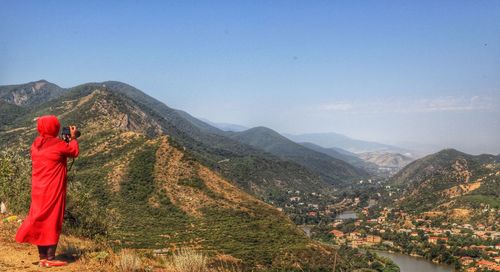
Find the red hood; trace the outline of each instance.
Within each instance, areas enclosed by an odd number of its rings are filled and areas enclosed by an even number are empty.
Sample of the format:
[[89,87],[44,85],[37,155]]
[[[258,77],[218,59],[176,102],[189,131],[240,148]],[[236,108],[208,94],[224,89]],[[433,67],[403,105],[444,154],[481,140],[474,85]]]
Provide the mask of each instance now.
[[34,143],[37,148],[41,147],[45,141],[45,137],[55,137],[59,134],[60,126],[59,120],[58,120],[56,116],[52,115],[48,115],[40,117],[39,116],[37,123],[37,128],[40,135],[36,140],[35,138],[35,143]]
[[59,134],[60,126],[59,120],[58,120],[56,116],[52,115],[47,115],[39,118],[38,117],[37,127],[39,134],[44,137],[47,136],[55,137]]

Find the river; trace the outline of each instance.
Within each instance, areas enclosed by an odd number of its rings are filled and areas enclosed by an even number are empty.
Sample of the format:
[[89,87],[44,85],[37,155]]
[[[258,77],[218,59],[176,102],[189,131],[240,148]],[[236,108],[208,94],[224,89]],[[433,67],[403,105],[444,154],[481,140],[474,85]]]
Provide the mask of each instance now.
[[353,211],[345,211],[340,214],[336,216],[336,219],[342,220],[353,219],[357,219],[357,216],[355,212]]
[[446,265],[438,264],[433,263],[425,259],[421,258],[398,253],[393,253],[382,251],[375,251],[378,255],[389,258],[401,268],[400,272],[423,272],[421,271],[430,272],[451,272],[456,271],[451,267]]
[[[421,258],[398,253],[392,253],[384,251],[376,251],[376,253],[380,255],[391,259],[401,268],[401,272],[423,272],[421,271],[430,272],[451,272],[456,271],[451,267],[446,265],[438,264],[433,263],[425,259]],[[357,219],[357,214],[353,211],[345,211],[340,214],[336,216],[336,219],[344,220],[351,219]]]

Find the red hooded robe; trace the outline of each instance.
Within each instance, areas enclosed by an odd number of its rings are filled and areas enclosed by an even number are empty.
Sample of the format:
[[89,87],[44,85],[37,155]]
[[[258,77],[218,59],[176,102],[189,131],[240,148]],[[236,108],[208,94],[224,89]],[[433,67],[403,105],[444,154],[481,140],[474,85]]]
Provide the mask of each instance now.
[[40,135],[36,138],[31,147],[32,167],[32,180],[31,203],[29,213],[16,234],[16,241],[22,243],[29,243],[42,246],[57,245],[61,231],[65,206],[66,196],[66,183],[67,161],[67,157],[77,157],[79,153],[78,141],[72,140],[68,143],[58,138],[60,124],[56,116],[51,115],[38,118],[38,131]]

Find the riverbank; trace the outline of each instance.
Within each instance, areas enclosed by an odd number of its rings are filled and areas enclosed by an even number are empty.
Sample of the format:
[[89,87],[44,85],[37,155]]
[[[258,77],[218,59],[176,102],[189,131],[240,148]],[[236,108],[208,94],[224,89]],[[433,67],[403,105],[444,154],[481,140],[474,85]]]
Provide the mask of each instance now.
[[396,264],[400,267],[400,272],[420,272],[424,271],[429,272],[454,272],[455,270],[454,268],[448,265],[442,264],[437,264],[425,259],[421,257],[413,256],[408,255],[399,253],[383,251],[372,251],[380,256],[388,258],[392,260]]

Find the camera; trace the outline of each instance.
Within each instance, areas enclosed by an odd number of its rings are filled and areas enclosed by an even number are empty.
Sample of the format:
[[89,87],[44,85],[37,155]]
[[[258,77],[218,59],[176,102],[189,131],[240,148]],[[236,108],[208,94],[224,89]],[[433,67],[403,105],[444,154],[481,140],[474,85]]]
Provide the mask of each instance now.
[[[63,127],[62,130],[62,139],[67,142],[69,142],[71,138],[71,136],[70,127]],[[80,131],[76,130],[75,134],[75,138],[79,138],[81,134]]]

